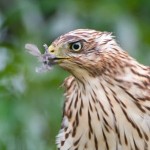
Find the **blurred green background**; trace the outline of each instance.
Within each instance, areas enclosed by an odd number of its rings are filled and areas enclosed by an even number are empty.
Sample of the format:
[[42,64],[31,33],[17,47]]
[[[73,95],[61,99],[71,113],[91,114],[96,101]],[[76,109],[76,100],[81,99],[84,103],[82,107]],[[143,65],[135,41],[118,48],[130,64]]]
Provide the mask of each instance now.
[[99,0],[62,0],[64,1],[56,0],[1,0],[0,3],[0,150],[52,150],[56,149],[55,142],[55,137],[60,127],[63,101],[63,89],[59,88],[68,73],[57,67],[50,72],[39,74],[35,73],[35,69],[39,64],[37,60],[26,52],[24,47],[25,43],[34,43],[44,52],[43,44],[45,43],[49,45],[56,37],[71,30],[78,28],[90,28],[98,30],[112,32],[116,37],[118,43],[140,62],[146,65],[150,65],[150,0]]

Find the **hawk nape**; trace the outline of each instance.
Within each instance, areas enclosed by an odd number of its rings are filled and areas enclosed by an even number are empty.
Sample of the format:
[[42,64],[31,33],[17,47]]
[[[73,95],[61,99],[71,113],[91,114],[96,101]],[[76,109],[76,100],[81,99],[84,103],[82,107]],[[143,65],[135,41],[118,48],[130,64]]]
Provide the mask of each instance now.
[[57,64],[72,74],[72,75],[65,80],[64,85],[66,91],[65,95],[66,99],[64,103],[63,119],[61,129],[56,140],[57,145],[59,150],[150,150],[150,68],[139,63],[120,48],[110,33],[86,29],[78,29],[61,36],[54,41],[48,49],[48,54],[56,56],[48,61],[53,64]]

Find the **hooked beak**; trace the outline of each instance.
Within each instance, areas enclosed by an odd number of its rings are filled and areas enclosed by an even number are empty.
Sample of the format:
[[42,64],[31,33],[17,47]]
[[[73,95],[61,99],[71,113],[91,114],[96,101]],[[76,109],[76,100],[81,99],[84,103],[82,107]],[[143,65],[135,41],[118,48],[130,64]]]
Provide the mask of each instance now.
[[62,59],[66,59],[59,56],[59,50],[58,50],[52,45],[48,46],[50,47],[44,46],[45,48],[45,52],[43,56],[43,63],[49,65],[50,66],[61,63]]

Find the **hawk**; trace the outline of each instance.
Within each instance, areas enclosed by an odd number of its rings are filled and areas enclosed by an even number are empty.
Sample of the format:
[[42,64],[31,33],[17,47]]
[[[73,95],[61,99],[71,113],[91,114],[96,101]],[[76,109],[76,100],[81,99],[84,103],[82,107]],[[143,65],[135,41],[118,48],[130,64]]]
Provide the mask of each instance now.
[[64,83],[65,93],[65,97],[62,122],[60,131],[56,138],[57,146],[59,150],[150,150],[150,67],[140,64],[118,45],[111,33],[105,32],[101,32],[89,29],[77,29],[58,37],[47,49],[47,53],[51,56],[46,63],[48,65],[58,64],[62,68],[71,73],[71,76],[65,79]]

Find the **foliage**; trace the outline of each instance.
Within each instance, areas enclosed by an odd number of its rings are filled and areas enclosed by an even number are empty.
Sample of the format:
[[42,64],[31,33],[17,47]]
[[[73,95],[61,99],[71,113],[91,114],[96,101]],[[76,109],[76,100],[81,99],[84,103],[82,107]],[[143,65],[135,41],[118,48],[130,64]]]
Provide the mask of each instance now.
[[62,1],[54,0],[49,1],[47,0],[25,0],[27,1],[19,0],[1,0],[0,3],[0,150],[45,150],[56,149],[55,144],[55,137],[60,127],[63,102],[63,89],[59,87],[68,73],[57,67],[50,72],[42,74],[36,74],[34,68],[39,65],[36,59],[26,53],[24,47],[25,43],[35,43],[42,51],[44,50],[42,46],[45,43],[49,45],[56,37],[64,33],[77,28],[91,28],[103,31],[113,32],[121,46],[125,49],[127,49],[130,54],[135,57],[141,62],[150,66],[150,20],[149,16],[150,12],[150,0],[139,1],[141,0],[123,1],[115,0],[111,1],[107,0],[96,1],[86,0],[66,0]]

